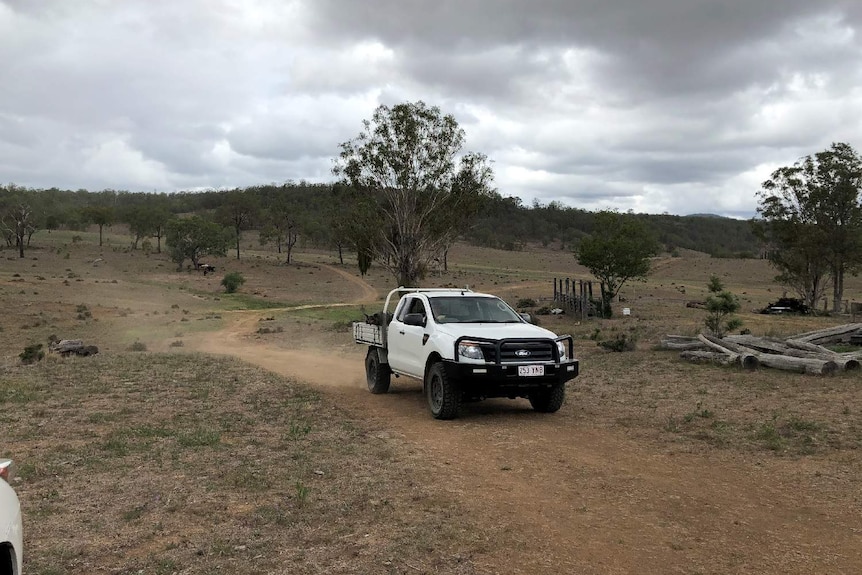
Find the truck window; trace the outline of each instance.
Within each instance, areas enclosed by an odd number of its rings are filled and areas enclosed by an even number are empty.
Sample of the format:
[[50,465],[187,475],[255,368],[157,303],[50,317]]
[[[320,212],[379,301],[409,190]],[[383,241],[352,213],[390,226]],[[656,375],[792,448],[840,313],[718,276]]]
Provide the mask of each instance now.
[[427,315],[424,305],[421,299],[414,297],[409,297],[400,307],[397,315],[397,319],[402,322],[403,322],[405,316],[410,313],[419,313],[426,317]]
[[426,318],[427,314],[422,300],[418,298],[413,298],[410,304],[409,309],[407,313],[420,313]]

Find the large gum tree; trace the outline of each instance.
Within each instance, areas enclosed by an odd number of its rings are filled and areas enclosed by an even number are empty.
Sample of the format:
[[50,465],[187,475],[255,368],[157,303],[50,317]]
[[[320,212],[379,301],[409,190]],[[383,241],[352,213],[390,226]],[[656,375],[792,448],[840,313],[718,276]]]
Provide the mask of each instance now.
[[484,154],[462,152],[466,134],[452,115],[443,114],[439,108],[419,101],[378,107],[370,120],[363,121],[364,129],[357,137],[341,144],[341,153],[335,160],[333,171],[350,190],[352,206],[351,217],[356,219],[367,240],[367,231],[372,231],[370,244],[366,247],[377,261],[395,276],[401,286],[415,286],[433,261],[442,257],[454,238],[481,209],[482,200],[492,194],[493,173]]
[[862,157],[847,143],[834,143],[826,150],[803,158],[793,165],[779,168],[762,185],[758,210],[759,217],[755,221],[755,231],[768,246],[768,258],[779,273],[777,280],[794,289],[812,309],[825,291],[827,280],[831,279],[833,290],[833,311],[841,311],[844,288],[844,277],[847,272],[855,273],[862,264],[862,204],[859,199],[862,188]]

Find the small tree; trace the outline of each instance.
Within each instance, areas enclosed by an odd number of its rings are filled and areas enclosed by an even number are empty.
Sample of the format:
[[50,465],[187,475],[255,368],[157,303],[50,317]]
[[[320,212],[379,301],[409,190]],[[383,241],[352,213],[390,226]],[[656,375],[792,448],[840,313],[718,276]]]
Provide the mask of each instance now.
[[160,242],[160,236],[164,228],[166,222],[170,219],[171,215],[165,208],[159,206],[149,205],[141,205],[131,208],[125,215],[125,219],[129,226],[130,231],[133,237],[133,248],[137,250],[139,241],[146,237],[158,237],[158,246],[159,252],[161,247]]
[[259,208],[256,197],[247,190],[236,189],[225,193],[222,203],[217,210],[216,215],[218,221],[233,228],[237,260],[240,259],[240,244],[242,231],[250,228],[252,222],[259,212]]
[[631,215],[625,215],[612,211],[603,211],[596,214],[592,236],[581,240],[576,256],[580,264],[588,268],[601,283],[601,315],[609,318],[612,314],[611,302],[625,283],[630,280],[644,279],[650,270],[650,258],[658,252],[658,244],[645,224]]
[[706,307],[708,314],[704,321],[707,329],[719,338],[728,332],[738,329],[742,324],[741,320],[730,316],[739,310],[740,304],[737,297],[726,289],[718,276],[712,275],[707,285],[710,294],[706,301]]
[[185,260],[190,259],[197,270],[202,257],[209,254],[224,256],[232,239],[227,231],[217,224],[204,219],[199,216],[194,216],[189,218],[172,220],[167,224],[166,237],[166,242],[171,251],[171,258],[178,266],[177,270],[181,271]]
[[33,212],[29,205],[22,202],[18,202],[8,209],[0,218],[0,226],[5,234],[7,243],[11,245],[13,237],[18,248],[20,258],[24,257],[25,238],[29,246],[29,239],[35,231],[34,218]]
[[113,224],[115,216],[114,211],[111,207],[103,206],[89,206],[84,209],[82,214],[86,220],[98,226],[99,230],[99,246],[103,246],[103,228],[106,226],[110,226]]
[[225,293],[235,293],[246,281],[243,275],[239,272],[230,272],[223,277],[221,284],[225,289]]

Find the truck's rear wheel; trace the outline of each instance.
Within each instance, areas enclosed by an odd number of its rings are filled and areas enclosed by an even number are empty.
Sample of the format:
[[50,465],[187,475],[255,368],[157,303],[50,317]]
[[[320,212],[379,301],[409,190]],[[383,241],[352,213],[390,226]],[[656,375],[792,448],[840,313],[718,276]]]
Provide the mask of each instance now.
[[365,362],[368,390],[374,394],[380,394],[387,393],[389,389],[391,380],[391,373],[388,364],[381,363],[377,349],[373,347],[369,347]]
[[440,361],[432,365],[426,374],[425,391],[431,413],[434,418],[446,420],[457,417],[461,401],[460,389],[456,381],[449,378],[444,366]]
[[553,413],[557,411],[562,407],[565,397],[565,383],[557,384],[549,388],[534,391],[529,394],[529,400],[534,410],[543,413]]

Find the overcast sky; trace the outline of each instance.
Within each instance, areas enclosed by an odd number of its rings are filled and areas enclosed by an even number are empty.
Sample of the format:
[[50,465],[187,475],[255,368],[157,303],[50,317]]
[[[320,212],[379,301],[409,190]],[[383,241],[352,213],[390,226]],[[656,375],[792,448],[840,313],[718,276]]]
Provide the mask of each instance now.
[[377,105],[421,100],[454,115],[467,133],[466,150],[485,153],[492,161],[500,194],[590,209],[682,214],[707,212],[740,217],[753,215],[761,182],[775,169],[842,140],[862,151],[862,0],[797,0],[0,0],[0,182],[41,187],[161,191],[242,186],[291,180],[332,181],[331,168],[339,143],[357,136]]

